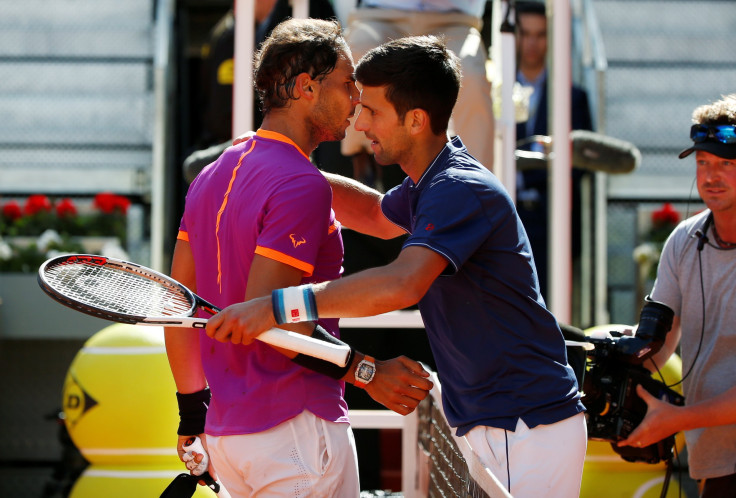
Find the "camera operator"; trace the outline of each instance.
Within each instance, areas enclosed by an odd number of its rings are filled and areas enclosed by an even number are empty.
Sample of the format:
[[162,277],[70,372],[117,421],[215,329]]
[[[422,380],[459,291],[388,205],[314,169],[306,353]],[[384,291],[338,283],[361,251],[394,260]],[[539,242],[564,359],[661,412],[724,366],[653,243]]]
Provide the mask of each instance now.
[[675,313],[672,328],[663,347],[644,365],[653,370],[663,366],[680,341],[683,369],[685,406],[679,407],[659,400],[638,386],[637,393],[648,405],[646,418],[620,445],[645,447],[679,431],[684,431],[689,454],[689,471],[692,478],[700,481],[701,497],[736,496],[736,360],[736,226],[736,94],[731,94],[714,103],[696,108],[692,115],[694,124],[691,129],[692,146],[679,154],[681,159],[695,152],[697,189],[708,209],[682,222],[672,233],[665,244],[651,298],[669,306]]

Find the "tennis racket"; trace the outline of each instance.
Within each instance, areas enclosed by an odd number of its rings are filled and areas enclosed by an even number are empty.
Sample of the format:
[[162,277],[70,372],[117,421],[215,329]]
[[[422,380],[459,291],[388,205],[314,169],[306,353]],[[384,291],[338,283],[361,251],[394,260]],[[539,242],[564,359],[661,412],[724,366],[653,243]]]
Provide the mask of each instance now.
[[[69,308],[103,319],[122,323],[173,327],[204,328],[207,322],[207,318],[197,318],[192,316],[200,309],[213,315],[221,310],[204,300],[180,283],[152,269],[130,262],[98,255],[72,254],[50,258],[39,267],[38,284],[49,296]],[[335,345],[294,332],[273,328],[259,334],[258,339],[268,344],[325,360],[341,366],[346,366],[350,350],[349,346]]]

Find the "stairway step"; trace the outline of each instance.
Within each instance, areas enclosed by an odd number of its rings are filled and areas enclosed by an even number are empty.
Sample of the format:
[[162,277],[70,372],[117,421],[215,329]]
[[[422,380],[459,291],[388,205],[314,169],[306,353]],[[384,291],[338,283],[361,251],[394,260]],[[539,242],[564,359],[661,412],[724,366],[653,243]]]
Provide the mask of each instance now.
[[142,58],[151,59],[153,49],[153,37],[151,25],[141,25],[128,28],[117,26],[97,26],[78,28],[36,26],[32,27],[8,27],[0,28],[0,57],[10,58],[57,57]]
[[615,32],[660,34],[661,33],[671,33],[680,38],[687,38],[693,35],[701,37],[705,34],[711,35],[726,34],[733,31],[733,21],[736,16],[736,10],[731,0],[594,0],[593,5],[603,36]]
[[155,2],[151,0],[69,0],[65,1],[33,0],[3,2],[2,13],[0,20],[0,26],[4,29],[11,27],[27,29],[36,29],[40,27],[81,26],[94,27],[104,26],[111,27],[125,25],[147,25],[152,24]]
[[[673,44],[673,38],[680,39],[680,34],[674,33],[626,33],[607,34],[603,37],[609,62],[614,64],[620,61],[635,62],[640,64],[662,62],[696,62],[700,64],[732,64],[733,42],[733,34],[706,34],[702,33],[687,37],[688,43]],[[706,51],[702,49],[708,47]]]
[[51,147],[41,148],[7,147],[0,146],[0,185],[3,185],[3,194],[26,194],[40,192],[50,194],[94,194],[103,189],[108,190],[113,189],[118,193],[130,195],[142,195],[150,191],[150,165],[152,161],[152,153],[150,149],[97,149],[88,147],[80,148],[69,146],[63,148]]
[[598,19],[609,61],[691,61],[732,62],[733,27],[736,22],[736,11],[732,1],[715,0],[694,2],[686,1],[639,0],[635,1],[607,0],[596,0],[593,5]]
[[707,98],[700,94],[696,94],[691,96],[672,99],[665,95],[657,97],[649,96],[638,98],[634,96],[615,99],[607,99],[605,120],[607,133],[640,146],[670,147],[675,148],[688,143],[689,139],[689,128],[691,121],[692,111],[698,106],[720,98],[717,93]]
[[152,91],[152,80],[150,64],[144,62],[96,61],[82,61],[74,63],[57,61],[45,62],[34,60],[16,61],[0,61],[0,72],[3,76],[2,93],[9,98],[15,95],[101,94],[115,95],[121,93],[147,93]]
[[618,65],[614,63],[609,65],[606,74],[606,92],[607,98],[614,99],[629,98],[638,99],[667,96],[673,100],[677,100],[694,95],[714,95],[718,97],[722,93],[732,91],[735,85],[726,84],[733,77],[736,66],[726,67],[695,67],[683,65],[654,66],[650,65],[638,66]]
[[152,143],[153,117],[152,95],[143,94],[97,95],[39,95],[35,94],[6,96],[0,93],[0,115],[3,119],[0,123],[0,143],[12,144],[17,143],[38,143],[103,144],[138,145]]
[[642,161],[639,169],[633,175],[608,175],[608,192],[609,198],[628,199],[698,199],[698,194],[694,185],[695,171],[694,159],[690,157],[683,159],[678,158],[678,153],[687,146],[685,141],[685,145],[675,149],[661,150],[654,152],[642,151]]

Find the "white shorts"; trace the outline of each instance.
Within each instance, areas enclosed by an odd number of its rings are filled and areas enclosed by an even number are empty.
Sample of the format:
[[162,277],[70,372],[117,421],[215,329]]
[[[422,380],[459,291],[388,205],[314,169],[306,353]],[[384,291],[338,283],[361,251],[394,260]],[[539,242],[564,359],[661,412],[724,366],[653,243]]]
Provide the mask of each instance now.
[[232,497],[358,497],[360,491],[355,443],[350,424],[328,422],[305,410],[299,415],[261,433],[227,436],[206,436],[210,458],[219,479]]
[[543,497],[566,498],[579,496],[584,462],[587,446],[587,430],[584,412],[551,425],[539,425],[530,430],[520,418],[514,431],[484,426],[478,426],[470,430],[465,436],[473,451],[498,480],[516,498],[536,498]]

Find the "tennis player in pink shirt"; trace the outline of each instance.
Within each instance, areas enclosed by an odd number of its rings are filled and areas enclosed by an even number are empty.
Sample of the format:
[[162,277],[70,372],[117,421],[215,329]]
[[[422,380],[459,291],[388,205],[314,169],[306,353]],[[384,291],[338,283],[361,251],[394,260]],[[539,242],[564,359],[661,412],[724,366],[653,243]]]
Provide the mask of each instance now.
[[[352,57],[337,22],[310,20],[287,20],[275,29],[256,55],[254,75],[265,117],[261,128],[246,140],[231,147],[198,175],[189,188],[172,265],[171,276],[220,308],[271,293],[274,289],[336,279],[342,272],[343,247],[340,226],[333,213],[331,185],[308,158],[320,142],[342,139],[358,101]],[[210,338],[201,330],[166,329],[167,354],[176,383],[181,418],[178,451],[184,456],[183,443],[194,434],[204,440],[214,471],[232,496],[245,497],[261,494],[271,496],[359,496],[359,485],[356,452],[344,398],[345,380],[365,389],[372,398],[400,414],[410,414],[432,386],[420,364],[404,356],[383,362],[354,351],[347,366],[342,368],[255,341],[243,344],[234,337],[223,343]],[[325,340],[339,341],[337,318],[283,326],[291,330]]]

